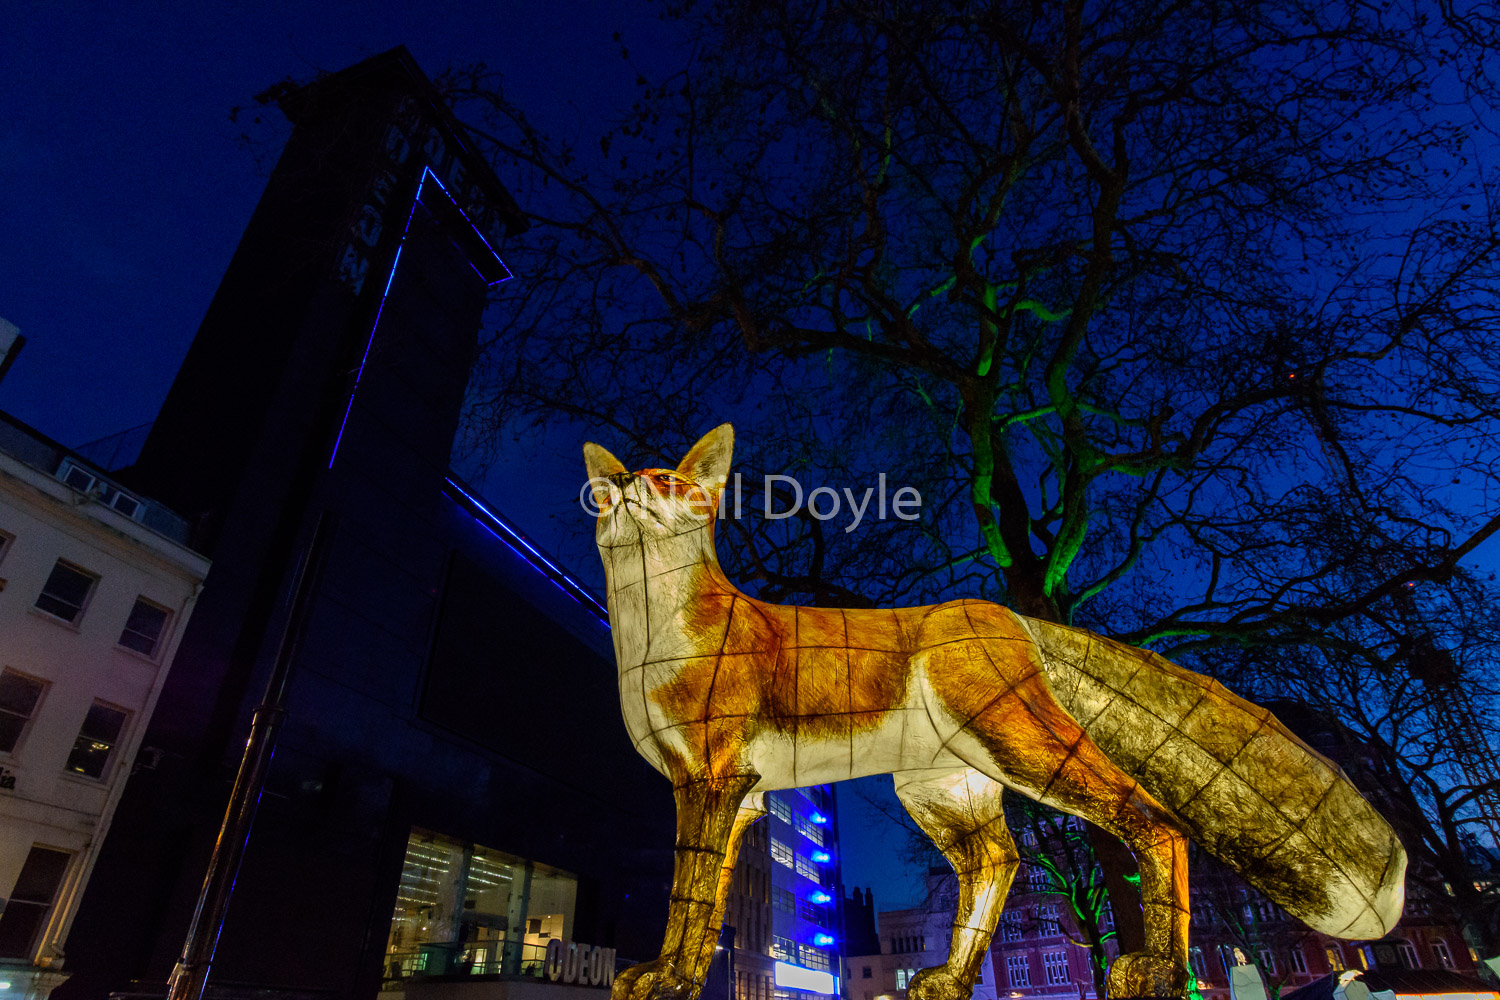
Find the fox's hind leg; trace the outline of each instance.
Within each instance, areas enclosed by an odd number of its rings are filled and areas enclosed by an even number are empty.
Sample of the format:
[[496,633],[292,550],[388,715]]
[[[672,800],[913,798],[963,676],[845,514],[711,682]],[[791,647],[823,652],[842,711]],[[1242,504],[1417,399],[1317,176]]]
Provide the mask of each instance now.
[[1001,800],[1003,785],[972,768],[900,772],[894,775],[897,794],[909,814],[945,855],[957,873],[959,896],[948,959],[943,966],[921,970],[907,987],[909,1000],[966,1000],[971,996],[974,980],[984,961],[1018,863],[1018,852],[1005,824]]
[[1106,982],[1111,997],[1182,996],[1187,982],[1188,898],[1186,840],[1167,811],[1133,779],[1110,761],[1055,699],[1042,673],[1034,644],[1001,607],[975,603],[955,609],[963,618],[924,623],[923,636],[934,644],[917,655],[925,666],[935,701],[933,717],[955,720],[952,730],[940,733],[949,752],[1008,786],[1063,811],[1086,819],[1124,840],[1139,862],[1146,938],[1144,952],[1123,955],[1112,963]]

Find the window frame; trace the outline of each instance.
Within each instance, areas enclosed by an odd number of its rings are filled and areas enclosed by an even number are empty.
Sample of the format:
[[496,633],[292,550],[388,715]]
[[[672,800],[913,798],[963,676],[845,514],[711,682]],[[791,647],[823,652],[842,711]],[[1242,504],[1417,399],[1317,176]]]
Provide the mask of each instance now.
[[[1030,967],[1027,954],[1007,955],[1007,977],[1010,987],[1014,989],[1031,987]],[[1019,971],[1019,982],[1017,975]]]
[[89,705],[89,713],[97,706],[123,715],[121,723],[98,775],[92,775],[72,769],[70,765],[78,748],[78,742],[85,738],[84,727],[88,722],[88,711],[80,724],[73,748],[63,766],[63,773],[71,778],[107,785],[111,780],[111,775],[120,757],[119,751],[128,738],[129,727],[133,718],[133,713],[124,707],[96,697]]
[[795,815],[793,825],[796,832],[805,837],[819,847],[825,846],[825,836],[822,827],[812,821],[810,816],[800,813]]
[[1451,971],[1457,968],[1450,948],[1445,940],[1434,940],[1432,944],[1432,949],[1440,968]]
[[4,530],[0,530],[0,563],[2,563],[8,554],[15,539],[15,535]]
[[[8,666],[0,668],[0,675],[11,674],[40,685],[36,700],[33,704],[30,713],[23,722],[15,741],[9,749],[0,749],[0,757],[11,758],[18,754],[28,737],[46,699],[51,683],[45,679]],[[0,709],[5,714],[13,714],[4,709]]]
[[49,919],[54,913],[64,886],[78,861],[78,852],[63,849],[40,843],[33,843],[25,856],[19,873],[16,889],[20,889],[27,872],[27,867],[35,857],[40,864],[42,856],[49,853],[62,856],[61,867],[47,900],[28,898],[13,889],[4,911],[0,915],[1,922],[8,914],[12,921],[21,921],[24,928],[27,915],[32,916],[25,955],[14,957],[26,959],[33,957],[44,933]]
[[[171,608],[152,600],[144,595],[137,595],[127,616],[126,622],[122,627],[120,636],[116,640],[116,647],[154,662],[158,662],[170,636],[174,616]],[[162,612],[163,616],[160,632],[155,638],[152,650],[147,652],[128,645],[124,641],[126,634],[130,632],[129,625],[137,607],[143,604],[155,610]]]
[[1048,986],[1059,985],[1065,985],[1071,982],[1071,977],[1067,961],[1066,951],[1053,949],[1043,953],[1044,977]]
[[[83,567],[59,556],[55,561],[52,569],[32,605],[32,610],[52,620],[74,629],[79,628],[82,620],[88,611],[101,579],[100,575],[92,572]],[[40,602],[46,596],[63,603],[68,603],[61,598],[48,594],[46,587],[59,567],[63,567],[89,579],[88,588],[73,617],[65,618],[41,606]]]

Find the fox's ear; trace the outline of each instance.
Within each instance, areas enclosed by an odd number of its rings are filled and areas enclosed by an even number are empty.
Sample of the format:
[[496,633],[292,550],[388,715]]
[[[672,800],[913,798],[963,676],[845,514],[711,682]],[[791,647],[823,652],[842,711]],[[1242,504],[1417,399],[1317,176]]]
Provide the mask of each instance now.
[[682,476],[714,493],[721,491],[726,483],[732,455],[734,434],[732,424],[724,423],[705,434],[689,451],[679,464],[676,471]]
[[587,473],[590,480],[607,478],[609,476],[627,471],[622,463],[606,449],[592,442],[585,442],[583,450]]

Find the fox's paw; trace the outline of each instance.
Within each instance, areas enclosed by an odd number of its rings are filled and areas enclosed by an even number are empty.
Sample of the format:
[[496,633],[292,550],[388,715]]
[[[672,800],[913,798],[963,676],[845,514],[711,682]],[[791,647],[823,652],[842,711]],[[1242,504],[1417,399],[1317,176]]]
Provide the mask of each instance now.
[[970,1000],[973,985],[966,985],[944,967],[934,967],[920,970],[910,981],[907,988],[908,1000]]
[[1185,997],[1189,974],[1184,966],[1145,952],[1136,952],[1119,956],[1111,963],[1106,980],[1106,989],[1111,1000],[1121,1000],[1125,998],[1164,997]]
[[693,1000],[696,994],[693,983],[674,974],[669,964],[660,958],[630,967],[616,976],[611,988],[611,1000]]

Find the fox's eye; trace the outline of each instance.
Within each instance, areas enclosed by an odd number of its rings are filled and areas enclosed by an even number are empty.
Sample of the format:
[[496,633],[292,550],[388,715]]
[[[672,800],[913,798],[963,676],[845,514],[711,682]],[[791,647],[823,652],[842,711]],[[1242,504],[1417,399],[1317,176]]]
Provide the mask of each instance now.
[[682,484],[686,482],[680,477],[671,473],[663,473],[658,477],[663,481],[669,484]]

